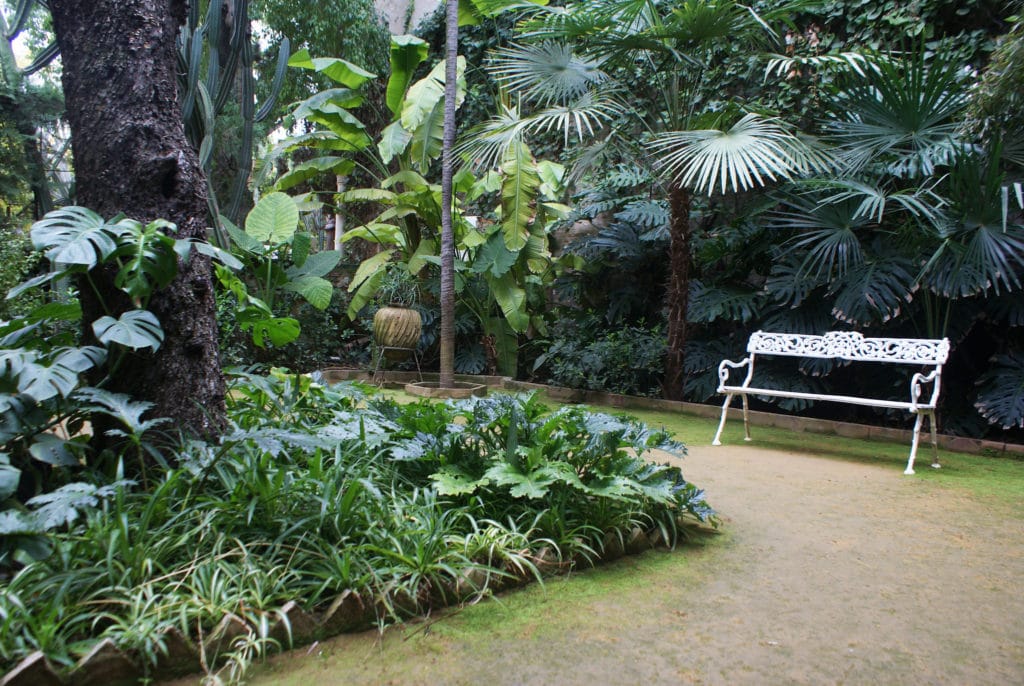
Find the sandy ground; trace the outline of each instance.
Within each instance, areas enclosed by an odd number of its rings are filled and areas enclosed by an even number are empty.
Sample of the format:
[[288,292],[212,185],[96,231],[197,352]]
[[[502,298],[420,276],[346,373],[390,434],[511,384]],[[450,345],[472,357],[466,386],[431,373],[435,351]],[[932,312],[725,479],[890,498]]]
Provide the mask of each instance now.
[[[445,634],[445,622],[459,622],[459,615],[437,622],[437,631],[398,629],[381,640],[366,635],[344,637],[274,659],[249,684],[352,684],[357,683],[506,684],[1024,684],[1024,510],[989,506],[971,497],[901,473],[895,465],[875,466],[742,446],[692,447],[683,465],[687,478],[705,488],[722,516],[725,534],[713,545],[669,553],[649,553],[669,560],[625,589],[563,604],[558,595],[567,584],[549,583],[530,621],[511,632]],[[616,565],[639,565],[627,558]]]

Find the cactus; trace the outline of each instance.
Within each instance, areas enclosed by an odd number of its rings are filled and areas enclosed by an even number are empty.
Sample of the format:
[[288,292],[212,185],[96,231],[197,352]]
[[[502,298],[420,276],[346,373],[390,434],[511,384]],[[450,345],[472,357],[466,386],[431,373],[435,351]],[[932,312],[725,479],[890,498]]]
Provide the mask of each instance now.
[[[248,0],[210,0],[205,16],[201,16],[199,1],[190,2],[187,19],[178,36],[178,57],[181,77],[182,113],[188,138],[198,152],[203,169],[209,174],[214,144],[215,120],[236,90],[236,77],[240,66],[240,110],[243,121],[242,142],[238,151],[239,171],[233,182],[225,216],[234,221],[238,219],[251,165],[254,124],[263,120],[271,113],[285,76],[290,47],[287,37],[282,41],[270,93],[266,102],[257,110],[255,104],[253,65],[254,47],[249,29]],[[4,38],[9,42],[22,30],[36,0],[17,0],[11,24],[4,28]],[[22,74],[27,75],[44,68],[58,55],[57,43],[53,42],[40,52]],[[217,239],[222,246],[227,246],[226,233],[220,225],[220,213],[212,186],[208,184],[210,207]],[[199,78],[205,62],[206,78]]]
[[[205,16],[201,16],[198,2],[191,2],[186,23],[179,32],[178,57],[181,70],[182,112],[189,139],[198,150],[204,170],[210,172],[214,143],[215,121],[240,84],[240,112],[243,122],[242,140],[238,153],[239,171],[232,184],[231,194],[224,214],[234,222],[238,221],[251,165],[254,124],[263,120],[271,113],[284,78],[290,46],[287,38],[282,41],[269,97],[257,111],[255,102],[253,66],[254,49],[248,13],[249,0],[210,0]],[[222,245],[226,245],[226,236],[220,224],[216,198],[210,187],[211,208],[218,240]],[[206,68],[205,78],[200,78],[204,63]]]

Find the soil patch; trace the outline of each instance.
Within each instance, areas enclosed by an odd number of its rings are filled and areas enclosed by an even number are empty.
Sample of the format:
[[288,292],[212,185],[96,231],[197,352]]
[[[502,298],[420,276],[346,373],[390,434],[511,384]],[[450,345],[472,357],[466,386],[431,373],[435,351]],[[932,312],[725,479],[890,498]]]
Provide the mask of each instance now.
[[723,518],[723,533],[678,552],[653,552],[490,600],[440,618],[387,631],[382,638],[373,632],[341,637],[274,658],[250,675],[249,684],[782,684],[1007,684],[1024,682],[1024,507],[991,504],[924,478],[903,476],[897,464],[866,464],[750,446],[697,446],[682,464],[686,477],[704,488]]

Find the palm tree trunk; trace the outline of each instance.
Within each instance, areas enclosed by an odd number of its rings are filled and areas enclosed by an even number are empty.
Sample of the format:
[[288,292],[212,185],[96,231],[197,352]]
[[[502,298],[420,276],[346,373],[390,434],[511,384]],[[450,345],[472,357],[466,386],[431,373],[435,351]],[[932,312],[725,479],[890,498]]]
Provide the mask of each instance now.
[[451,388],[454,384],[454,309],[455,302],[454,279],[454,240],[452,210],[453,206],[453,151],[455,136],[455,119],[457,88],[458,12],[458,0],[447,0],[446,11],[446,55],[443,140],[442,155],[442,202],[441,267],[441,288],[440,375],[439,384],[441,388]]
[[666,399],[679,400],[683,397],[685,350],[688,335],[687,320],[691,262],[691,242],[692,232],[690,219],[691,197],[689,191],[674,183],[669,191],[671,217],[670,224],[669,275],[666,295],[668,315],[667,348],[662,394]]

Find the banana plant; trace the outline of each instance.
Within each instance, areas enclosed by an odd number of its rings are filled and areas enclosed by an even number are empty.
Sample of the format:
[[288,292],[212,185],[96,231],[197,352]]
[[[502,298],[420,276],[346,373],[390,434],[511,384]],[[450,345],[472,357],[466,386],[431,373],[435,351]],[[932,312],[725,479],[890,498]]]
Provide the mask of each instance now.
[[245,265],[246,282],[226,268],[219,268],[216,272],[221,283],[238,301],[238,321],[243,330],[252,331],[254,343],[262,348],[267,342],[278,347],[296,339],[299,333],[298,323],[294,318],[274,316],[275,301],[281,291],[297,294],[316,309],[325,310],[331,302],[334,286],[325,278],[337,265],[341,256],[337,250],[311,252],[312,240],[308,233],[298,231],[299,211],[294,199],[282,192],[274,192],[263,197],[247,215],[243,230],[222,218],[238,256]]
[[[441,223],[441,187],[428,182],[424,176],[442,153],[445,63],[440,61],[425,78],[413,82],[414,71],[427,58],[428,46],[424,40],[411,36],[394,36],[391,41],[391,73],[386,90],[386,103],[393,120],[382,132],[376,147],[381,169],[397,167],[398,171],[381,180],[378,187],[350,190],[338,195],[338,203],[375,202],[386,208],[374,220],[346,232],[341,240],[346,242],[359,238],[383,245],[385,250],[361,263],[349,287],[353,295],[347,312],[351,319],[376,295],[389,261],[399,261],[412,275],[418,275],[431,257],[437,254]],[[460,57],[457,63],[457,104],[465,97],[465,59]],[[478,242],[479,236],[462,218],[458,218],[456,232],[471,244]],[[472,181],[472,176],[461,175],[456,184],[467,190]]]
[[355,166],[352,156],[373,144],[363,125],[350,111],[364,104],[365,98],[361,88],[377,76],[345,60],[338,58],[313,58],[305,48],[295,53],[288,61],[289,67],[313,71],[332,80],[337,86],[319,92],[297,104],[289,116],[293,121],[303,121],[317,125],[313,130],[287,138],[275,147],[264,162],[257,185],[267,181],[266,175],[275,169],[275,161],[283,154],[301,149],[312,150],[318,153],[316,157],[294,165],[286,172],[273,181],[273,189],[283,191],[326,174],[341,176],[351,173]]

